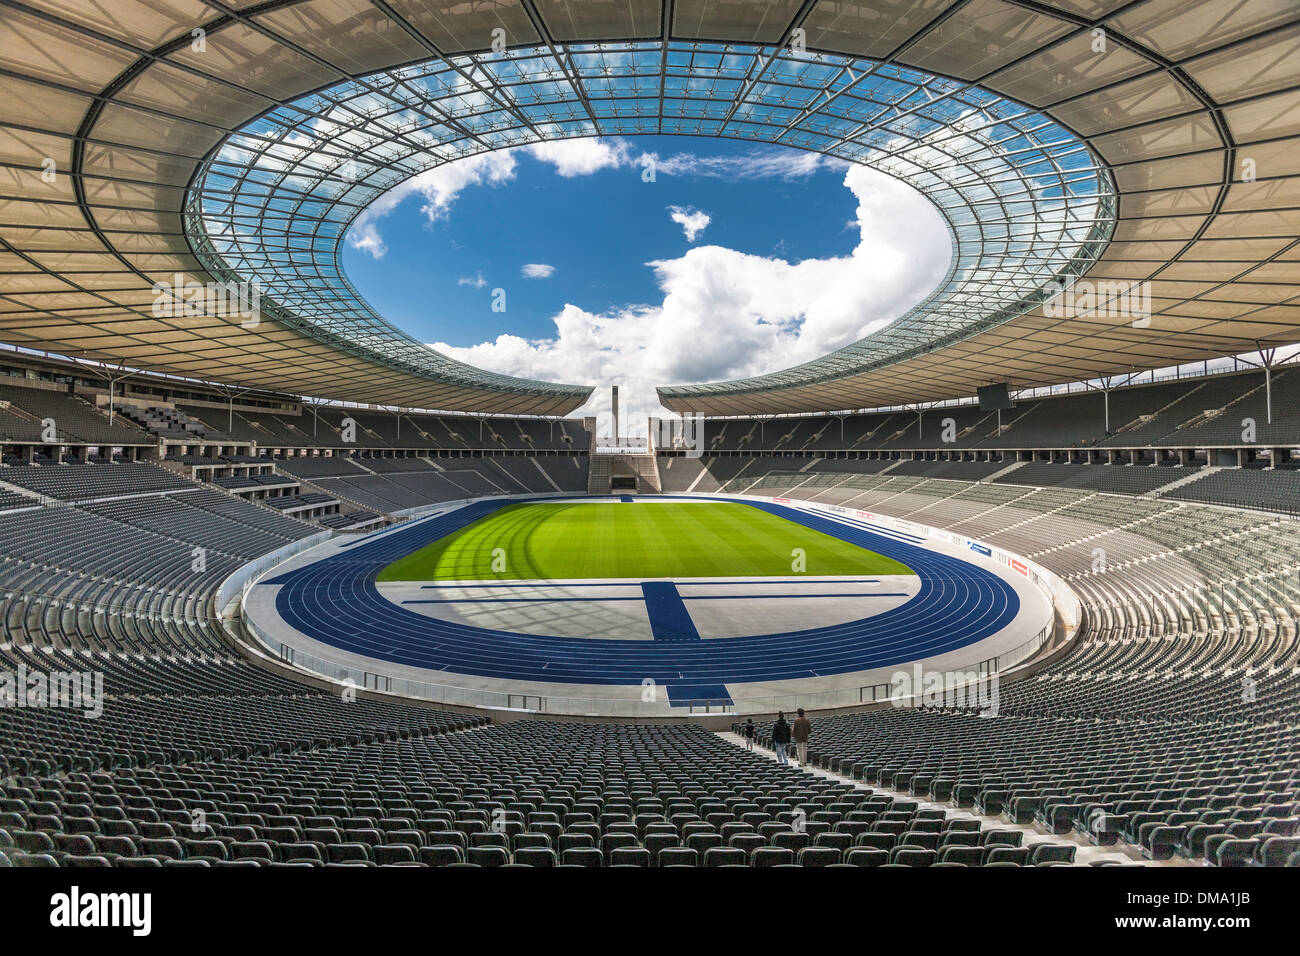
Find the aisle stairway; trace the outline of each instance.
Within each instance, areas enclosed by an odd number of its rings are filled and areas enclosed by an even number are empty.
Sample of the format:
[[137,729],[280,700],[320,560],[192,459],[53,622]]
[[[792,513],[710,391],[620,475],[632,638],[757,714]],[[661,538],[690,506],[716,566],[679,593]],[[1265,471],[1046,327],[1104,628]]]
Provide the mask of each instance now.
[[591,454],[589,462],[588,486],[587,490],[589,495],[606,495],[610,493],[611,463],[612,456],[599,454]]

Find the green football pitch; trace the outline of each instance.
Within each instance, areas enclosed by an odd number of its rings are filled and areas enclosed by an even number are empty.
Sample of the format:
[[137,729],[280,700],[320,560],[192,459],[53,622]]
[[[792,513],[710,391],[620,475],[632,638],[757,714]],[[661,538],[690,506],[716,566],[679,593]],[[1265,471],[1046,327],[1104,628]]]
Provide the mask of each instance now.
[[[388,565],[378,576],[378,581],[624,579],[775,576],[800,572],[812,575],[912,574],[911,570],[897,561],[752,507],[728,502],[602,503],[536,503],[505,507]],[[801,549],[803,568],[794,566]]]

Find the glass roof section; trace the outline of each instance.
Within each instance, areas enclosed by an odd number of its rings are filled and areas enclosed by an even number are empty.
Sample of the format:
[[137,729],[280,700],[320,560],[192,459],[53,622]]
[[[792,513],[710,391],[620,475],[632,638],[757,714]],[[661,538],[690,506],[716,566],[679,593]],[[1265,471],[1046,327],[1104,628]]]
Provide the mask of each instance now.
[[414,174],[482,152],[561,138],[646,134],[728,137],[807,149],[870,166],[907,182],[928,196],[947,220],[954,248],[949,274],[926,299],[883,330],[811,363],[747,380],[660,389],[662,398],[759,391],[828,380],[886,365],[983,331],[1031,310],[1052,295],[1052,283],[1086,272],[1108,243],[1115,224],[1115,190],[1107,168],[1079,138],[1044,114],[975,85],[888,62],[762,45],[648,41],[529,46],[498,53],[446,56],[344,82],[272,109],[227,137],[200,165],[185,199],[185,237],[205,268],[223,281],[260,281],[263,311],[311,336],[393,367],[476,386],[585,395],[588,389],[501,376],[444,357],[382,319],[347,281],[340,264],[341,243],[352,220],[379,196]]

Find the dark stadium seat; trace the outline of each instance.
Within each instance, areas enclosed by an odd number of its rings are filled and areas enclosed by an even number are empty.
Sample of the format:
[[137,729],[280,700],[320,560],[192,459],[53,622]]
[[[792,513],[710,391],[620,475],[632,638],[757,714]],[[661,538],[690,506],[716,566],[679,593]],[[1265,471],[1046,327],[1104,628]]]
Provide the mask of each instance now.
[[835,847],[820,847],[814,846],[804,848],[798,851],[797,860],[798,865],[805,866],[822,867],[841,862],[843,855],[840,849]]
[[648,867],[652,865],[651,853],[646,848],[639,846],[623,846],[612,849],[606,856],[608,866],[627,866]]
[[[513,856],[514,862],[536,867],[556,867],[558,860],[556,852],[547,847],[523,847],[516,850]],[[429,865],[442,865],[431,863]]]
[[1042,865],[1048,863],[1073,863],[1077,848],[1068,844],[1058,844],[1040,843],[1030,847],[1029,862],[1033,865]]
[[[482,867],[497,867],[506,865],[510,860],[510,855],[504,847],[496,846],[471,846],[467,852],[466,861]],[[381,865],[388,861],[381,858],[376,859]],[[412,862],[414,862],[414,852],[412,852]],[[388,846],[380,850],[390,849]]]
[[749,861],[745,851],[735,848],[716,846],[704,851],[704,867],[741,866],[748,865]]
[[604,855],[599,849],[592,847],[585,848],[577,847],[563,850],[561,856],[562,863],[566,865],[578,865],[588,867],[600,867],[604,865]]
[[982,866],[984,852],[983,848],[975,846],[947,846],[940,851],[939,862],[946,863],[951,862],[964,864],[970,866]]
[[[437,458],[427,452],[470,448],[463,419],[411,413],[425,453],[378,444],[398,437],[387,415],[364,415],[375,443],[350,458],[293,456],[245,464],[227,485],[196,479],[205,456],[178,454],[163,463],[116,462],[0,464],[1,670],[50,670],[89,660],[114,691],[98,721],[54,709],[0,709],[0,866],[553,865],[719,866],[1058,865],[1076,863],[1076,847],[1051,838],[1071,834],[1161,863],[1173,857],[1226,867],[1295,865],[1300,594],[1293,571],[1300,558],[1293,522],[1267,510],[1292,503],[1296,468],[1207,467],[1146,456],[1146,464],[1014,459],[1015,439],[1095,429],[1096,402],[1046,398],[1003,434],[977,436],[1001,457],[902,457],[909,436],[866,436],[889,415],[848,416],[845,432],[879,458],[789,458],[740,440],[754,420],[730,419],[719,445],[750,453],[661,468],[668,492],[710,487],[774,497],[797,489],[816,502],[857,505],[989,542],[1059,573],[1080,594],[1086,622],[1075,645],[1029,678],[1002,684],[999,720],[943,709],[891,708],[816,717],[812,764],[861,780],[861,787],[778,766],[695,726],[508,722],[365,696],[342,707],[336,694],[258,665],[235,653],[211,610],[221,580],[243,565],[324,529],[237,494],[270,480],[296,488],[279,503],[311,501],[313,484],[371,516],[472,495],[586,490],[587,474],[544,422],[495,420],[489,442],[504,452],[542,446],[550,455]],[[1138,434],[1210,435],[1214,420],[1192,425],[1130,393],[1122,399]],[[251,412],[233,429],[290,443],[303,434],[296,416]],[[825,451],[837,430],[807,416],[781,423],[779,440]],[[1227,377],[1207,379],[1196,395],[1252,403],[1255,393]],[[1026,848],[1023,830],[953,816],[962,807],[1049,833]],[[1052,423],[1049,401],[1082,410],[1067,427]],[[1177,405],[1193,385],[1169,382],[1158,392]],[[1103,547],[1116,567],[1094,572],[1092,548]],[[189,569],[197,545],[209,549],[205,571]],[[770,724],[760,720],[760,746],[770,743]]]
[[[379,865],[391,865],[401,863],[412,863],[417,862],[417,847],[405,844],[388,844],[374,846],[374,854],[375,862]],[[488,854],[491,848],[483,848],[483,853]],[[470,857],[470,862],[481,862]]]
[[873,867],[882,866],[889,862],[890,856],[887,850],[865,847],[855,847],[844,853],[844,861],[854,866]]
[[696,850],[682,847],[666,848],[660,851],[657,862],[660,867],[679,866],[689,866],[696,867],[700,866],[700,855]]

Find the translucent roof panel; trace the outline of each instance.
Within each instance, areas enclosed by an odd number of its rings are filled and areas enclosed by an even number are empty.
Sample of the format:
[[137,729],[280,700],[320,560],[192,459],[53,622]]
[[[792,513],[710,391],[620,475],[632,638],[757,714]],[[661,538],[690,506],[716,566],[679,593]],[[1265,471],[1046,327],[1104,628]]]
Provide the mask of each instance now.
[[1050,283],[1088,270],[1114,229],[1115,197],[1110,174],[1083,142],[1042,113],[974,85],[881,61],[759,45],[649,41],[523,47],[505,52],[442,57],[344,82],[269,110],[228,137],[201,165],[186,201],[185,232],[205,269],[224,280],[255,280],[293,326],[435,374],[493,384],[493,376],[432,352],[386,322],[351,288],[339,264],[341,244],[351,221],[376,198],[416,173],[487,151],[550,139],[643,133],[718,135],[812,150],[869,166],[906,181],[931,199],[947,221],[954,248],[949,274],[926,300],[883,331],[813,363],[744,384],[746,388],[832,378],[892,361],[999,324],[1040,304]]
[[[947,216],[954,246],[953,271],[920,310],[826,360],[745,382],[662,389],[670,409],[728,415],[835,410],[953,399],[997,381],[1025,389],[1280,347],[1300,340],[1300,8],[1296,0],[480,0],[464,4],[437,0],[25,0],[0,7],[0,150],[7,181],[0,284],[0,341],[16,346],[231,385],[358,402],[486,412],[568,414],[591,391],[493,375],[438,356],[387,324],[350,291],[331,256],[352,216],[383,189],[424,168],[481,151],[560,137],[675,133],[776,142],[874,165],[920,187]],[[280,283],[257,325],[219,304],[190,316],[160,311],[154,287],[180,273],[202,284],[240,269]],[[1081,269],[1080,282],[1136,281],[1150,292],[1150,315],[1032,307],[1039,279]],[[305,268],[310,284],[287,286]]]

